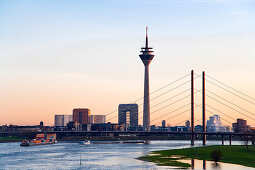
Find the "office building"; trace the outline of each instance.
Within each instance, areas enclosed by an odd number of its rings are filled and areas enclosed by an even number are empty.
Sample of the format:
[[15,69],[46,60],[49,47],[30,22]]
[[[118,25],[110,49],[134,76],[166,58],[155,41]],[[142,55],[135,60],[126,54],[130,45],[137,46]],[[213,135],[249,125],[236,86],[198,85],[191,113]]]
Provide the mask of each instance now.
[[81,124],[89,124],[90,122],[90,110],[86,108],[76,108],[78,109],[73,109],[73,121],[78,123]]
[[164,120],[162,120],[162,128],[165,128],[166,126],[166,121]]
[[234,132],[239,133],[244,133],[250,130],[250,128],[247,124],[247,120],[241,119],[237,119],[237,122],[232,124],[233,130]]
[[124,125],[124,128],[127,130],[137,130],[138,126],[138,105],[136,104],[120,104],[118,108],[118,124],[120,125]]
[[121,131],[122,125],[110,123],[108,122],[109,123],[95,124],[91,124],[91,131]]
[[106,123],[106,115],[91,115],[90,118],[90,123],[93,124],[101,124]]
[[190,121],[188,119],[185,123],[185,127],[189,129],[190,129]]
[[194,127],[194,131],[197,132],[202,132],[203,128],[203,126],[201,125],[197,125]]
[[220,117],[219,115],[212,115],[214,116],[210,116],[209,119],[208,121],[207,119],[207,126],[206,128],[207,132],[222,132],[226,131],[225,127],[223,127],[221,122]]
[[62,126],[67,126],[67,122],[68,123],[73,120],[73,119],[72,115],[55,115],[55,127]]

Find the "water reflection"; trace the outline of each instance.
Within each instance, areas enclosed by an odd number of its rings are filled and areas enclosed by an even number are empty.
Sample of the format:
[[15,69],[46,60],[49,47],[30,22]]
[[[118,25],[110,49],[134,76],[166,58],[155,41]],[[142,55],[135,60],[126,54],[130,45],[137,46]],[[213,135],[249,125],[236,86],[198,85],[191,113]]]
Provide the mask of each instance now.
[[[220,164],[216,162],[212,162],[211,165],[211,169],[218,170],[222,169],[221,168],[221,165]],[[191,159],[191,169],[195,169],[195,164],[195,159]],[[207,161],[206,160],[202,160],[202,166],[203,170],[206,170],[206,163]],[[200,162],[200,160],[197,160],[196,162]],[[201,167],[196,167],[197,169]]]
[[191,159],[191,167],[193,170],[195,165],[194,164],[194,159]]
[[205,170],[206,168],[206,160],[203,160],[203,169]]
[[[151,151],[171,149],[180,149],[190,147],[190,141],[176,141],[151,141],[150,144],[99,144],[85,145],[79,145],[79,142],[61,142],[55,145],[49,145],[30,147],[20,147],[18,143],[0,143],[0,169],[20,169],[21,166],[24,169],[124,169],[173,169],[177,167],[156,166],[154,163],[137,160],[135,158],[149,154]],[[193,164],[193,169],[197,170],[214,168],[213,162],[209,161],[187,159],[181,161],[186,161],[186,163]],[[249,170],[253,168],[229,164],[219,163],[221,169],[241,170]],[[216,141],[208,141],[207,145],[214,145],[220,143]],[[195,146],[201,146],[202,142],[197,142]],[[240,144],[233,140],[232,144]]]
[[191,167],[188,169],[201,170],[231,170],[252,170],[252,169],[254,170],[254,168],[242,166],[240,165],[231,164],[219,162],[217,163],[213,161],[200,160],[194,159],[180,159],[182,160],[177,160],[183,163],[190,163]]
[[221,169],[221,165],[219,163],[215,162],[213,163],[211,163],[211,167],[216,170],[220,170]]
[[[195,167],[195,159],[191,159],[191,169],[194,169]],[[206,170],[206,160],[202,160],[203,164],[203,170]]]

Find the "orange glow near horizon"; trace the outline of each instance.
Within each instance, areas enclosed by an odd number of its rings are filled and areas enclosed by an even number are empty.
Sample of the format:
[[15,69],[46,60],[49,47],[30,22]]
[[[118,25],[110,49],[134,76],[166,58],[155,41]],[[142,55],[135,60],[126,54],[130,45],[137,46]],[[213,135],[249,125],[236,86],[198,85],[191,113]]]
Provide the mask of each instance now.
[[[6,86],[7,90],[2,92],[1,104],[2,112],[0,124],[35,125],[42,121],[47,125],[54,125],[54,114],[72,114],[73,108],[88,108],[91,110],[91,114],[108,114],[115,110],[116,111],[106,117],[109,121],[117,124],[118,104],[125,103],[130,103],[135,100],[131,97],[139,93],[142,97],[143,88],[141,81],[138,89],[135,84],[129,86],[130,88],[123,91],[121,85],[116,86],[110,81],[105,81],[104,88],[96,80],[96,83],[81,81],[80,77],[71,79],[71,83],[67,81],[64,85],[58,84],[53,86],[41,80],[38,82],[23,82],[21,81],[19,85],[16,83],[10,83],[11,85]],[[172,126],[175,125],[184,125],[185,120],[190,120],[190,98],[189,83],[171,92],[165,93],[170,89],[178,86],[178,82],[177,84],[170,86],[155,93],[151,94],[151,123],[160,126],[162,120],[166,120],[166,123]],[[252,104],[242,99],[227,93],[207,82],[206,86],[209,91],[213,92],[227,100],[237,104],[239,108],[231,105],[223,100],[223,101],[208,92],[205,93],[210,96],[210,97],[206,97],[206,103],[210,106],[206,106],[207,112],[207,119],[214,114],[221,115],[223,125],[230,125],[238,118],[243,118],[247,120],[249,125],[253,126],[255,125],[255,121],[245,116],[244,114],[251,116],[254,110]],[[201,118],[202,112],[201,107],[201,93],[195,91],[195,124],[201,124]],[[142,124],[142,119],[143,99],[140,99],[137,103],[139,106],[139,124]],[[239,111],[239,113],[211,99],[211,97],[215,98]],[[195,88],[200,89],[200,78],[195,79]],[[168,99],[183,91],[184,93],[172,99],[168,100]],[[184,99],[171,105],[171,103],[183,98]],[[189,77],[188,77],[180,83],[189,81]],[[152,87],[156,85],[151,81]],[[154,88],[151,92],[158,90]]]

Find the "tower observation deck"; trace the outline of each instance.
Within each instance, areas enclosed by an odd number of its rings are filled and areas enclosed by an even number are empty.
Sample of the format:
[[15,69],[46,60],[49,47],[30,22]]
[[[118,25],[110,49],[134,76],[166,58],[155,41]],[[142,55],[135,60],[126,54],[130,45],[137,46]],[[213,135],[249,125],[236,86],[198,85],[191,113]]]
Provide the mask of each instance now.
[[146,131],[150,131],[150,104],[149,87],[149,65],[154,57],[153,50],[152,52],[152,47],[149,47],[148,42],[148,29],[146,26],[146,38],[145,47],[142,47],[140,52],[142,53],[139,56],[144,64],[145,68],[144,86],[144,95],[143,120],[143,130]]

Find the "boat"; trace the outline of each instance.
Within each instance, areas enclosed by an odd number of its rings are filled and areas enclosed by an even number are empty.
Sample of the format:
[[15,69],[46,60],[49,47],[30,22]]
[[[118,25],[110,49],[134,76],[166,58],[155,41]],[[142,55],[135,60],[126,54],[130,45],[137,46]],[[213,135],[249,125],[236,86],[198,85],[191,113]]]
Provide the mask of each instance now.
[[40,145],[55,144],[57,143],[56,136],[56,134],[36,134],[36,138],[31,140],[23,140],[21,144],[19,145],[22,146],[35,146]]
[[129,140],[127,141],[122,141],[122,143],[138,143],[147,144],[148,142],[144,140]]
[[85,140],[80,143],[82,145],[87,145],[91,144],[91,141],[89,140]]

